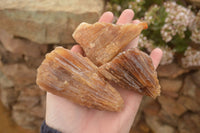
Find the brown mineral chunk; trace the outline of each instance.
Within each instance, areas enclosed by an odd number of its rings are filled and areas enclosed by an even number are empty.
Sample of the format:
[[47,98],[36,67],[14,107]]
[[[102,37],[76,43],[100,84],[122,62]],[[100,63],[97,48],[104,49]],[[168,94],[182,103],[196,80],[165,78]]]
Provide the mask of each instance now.
[[89,24],[82,22],[77,28],[73,34],[73,38],[75,39],[77,43],[79,43],[85,52],[87,57],[95,64],[99,66],[108,62],[112,59],[127,45],[135,38],[140,34],[142,30],[147,28],[147,24],[143,22],[142,22],[138,24],[132,24],[116,25],[109,23],[100,23],[98,22],[94,24]]
[[155,98],[160,95],[160,86],[157,78],[157,74],[154,67],[151,59],[148,55],[136,48],[133,48],[128,50],[121,53],[117,56],[110,62],[104,65],[103,65],[99,68],[99,72],[113,85],[115,86],[116,85],[122,88],[127,89],[134,90],[142,94],[144,94],[152,97]]
[[68,99],[72,101],[81,105],[86,106],[89,108],[95,108],[101,110],[115,111],[119,111],[123,106],[123,100],[120,95],[112,86],[105,82],[106,81],[97,74],[97,67],[87,58],[75,53],[61,47],[57,47],[54,51],[46,55],[46,58],[38,69],[37,78],[37,84],[43,89],[54,94]]

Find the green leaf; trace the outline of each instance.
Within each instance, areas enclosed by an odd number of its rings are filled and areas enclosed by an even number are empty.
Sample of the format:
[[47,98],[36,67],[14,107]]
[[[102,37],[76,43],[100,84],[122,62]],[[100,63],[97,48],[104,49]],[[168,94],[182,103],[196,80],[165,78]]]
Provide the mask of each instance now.
[[191,42],[190,38],[189,38],[191,34],[191,32],[187,29],[185,32],[185,38],[181,38],[178,34],[174,36],[170,43],[168,44],[170,45],[174,48],[177,53],[184,53],[187,48],[189,43]]

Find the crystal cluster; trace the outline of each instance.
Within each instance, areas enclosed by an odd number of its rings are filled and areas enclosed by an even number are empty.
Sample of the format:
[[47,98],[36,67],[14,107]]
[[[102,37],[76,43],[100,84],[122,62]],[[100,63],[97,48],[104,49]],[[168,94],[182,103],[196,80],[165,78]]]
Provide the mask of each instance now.
[[84,23],[80,24],[73,34],[74,39],[81,45],[86,55],[86,57],[68,50],[61,47],[58,47],[50,53],[46,55],[46,58],[38,69],[37,78],[37,83],[40,87],[42,89],[54,94],[68,99],[80,105],[101,110],[114,111],[120,111],[125,103],[119,93],[115,88],[118,87],[125,89],[133,90],[142,94],[155,98],[160,95],[160,86],[157,78],[157,74],[154,67],[150,56],[135,48],[130,49],[123,52],[123,48],[127,46],[131,41],[139,35],[142,30],[147,28],[147,24],[143,22],[137,24],[132,24],[118,25],[102,23],[88,24]]
[[136,48],[131,48],[133,49],[128,49],[128,50],[121,53],[117,56],[110,62],[103,65],[99,68],[99,72],[114,86],[116,84],[121,88],[125,89],[134,90],[142,94],[150,96],[154,98],[156,98],[159,94],[160,96],[160,86],[158,82],[157,75],[157,74],[153,65],[151,58],[145,53]]
[[46,59],[42,63],[38,70],[37,83],[41,89],[48,91],[56,95],[64,97],[78,104],[86,106],[90,108],[96,108],[102,110],[116,111],[121,109],[123,106],[123,101],[120,95],[110,84],[106,83],[104,79],[97,75],[97,68],[88,58],[84,57],[79,54],[76,54],[68,50],[61,47],[58,47],[50,53],[46,55]]
[[143,22],[142,22],[138,24],[132,24],[116,25],[109,23],[96,23],[92,25],[90,24],[85,23],[81,23],[77,28],[73,34],[73,36],[77,43],[79,43],[85,52],[87,57],[98,66],[99,66],[108,62],[112,59],[128,44],[141,33],[142,30],[147,28],[147,24]]

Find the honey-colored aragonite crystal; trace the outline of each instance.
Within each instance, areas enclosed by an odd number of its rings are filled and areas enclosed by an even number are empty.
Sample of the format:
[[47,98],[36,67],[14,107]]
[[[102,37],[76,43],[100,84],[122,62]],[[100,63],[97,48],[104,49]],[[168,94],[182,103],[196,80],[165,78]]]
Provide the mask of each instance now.
[[118,55],[110,62],[103,65],[99,68],[99,72],[114,86],[120,87],[126,89],[134,90],[142,94],[150,96],[154,98],[155,98],[160,95],[160,87],[159,82],[157,78],[157,72],[156,72],[151,59],[150,56],[136,48],[132,48],[123,52]]
[[117,111],[121,110],[123,106],[123,100],[118,92],[109,84],[101,77],[97,74],[98,68],[86,57],[84,57],[79,54],[74,53],[68,50],[61,47],[58,47],[50,53],[46,55],[46,57],[37,71],[37,83],[41,89],[45,90],[54,94],[68,99],[80,105],[85,106],[89,108],[95,108],[100,110]]
[[132,24],[132,23],[121,25],[117,25],[109,23],[102,23],[98,22],[94,24],[88,24],[84,22],[78,26],[73,34],[73,37],[77,43],[79,43],[83,49],[86,55],[92,62],[98,66],[100,66],[108,62],[113,58],[126,46],[135,38],[140,34],[142,30],[147,28],[147,24],[145,22],[141,22],[137,24]]
[[117,25],[106,23],[100,23],[98,22],[94,24],[81,23],[73,34],[74,39],[81,45],[86,55],[86,57],[61,47],[58,47],[50,53],[46,55],[45,59],[42,63],[37,72],[37,81],[36,81],[40,88],[54,94],[68,99],[80,105],[101,110],[114,111],[119,111],[122,109],[124,102],[118,91],[114,87],[120,87],[124,89],[134,90],[142,94],[155,98],[160,95],[160,86],[158,81],[156,72],[151,59],[148,55],[136,48],[133,48],[123,51],[126,46],[135,38],[140,34],[142,30],[147,28],[147,24],[143,22],[136,24],[131,24]]

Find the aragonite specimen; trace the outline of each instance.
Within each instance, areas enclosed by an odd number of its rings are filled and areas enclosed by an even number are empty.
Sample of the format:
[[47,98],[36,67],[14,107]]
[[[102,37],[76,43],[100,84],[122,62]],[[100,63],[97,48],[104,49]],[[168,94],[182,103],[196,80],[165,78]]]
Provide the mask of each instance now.
[[118,92],[108,83],[101,77],[97,74],[98,68],[87,58],[75,53],[61,47],[58,47],[50,53],[46,55],[46,57],[37,71],[37,83],[39,86],[41,88],[56,95],[66,98],[80,105],[86,106],[89,108],[95,108],[100,110],[117,111],[121,110],[123,106],[123,100]]
[[80,105],[101,110],[114,111],[119,111],[122,109],[124,102],[118,91],[115,88],[121,87],[122,88],[136,91],[144,95],[147,95],[155,98],[160,95],[160,86],[158,81],[156,72],[151,59],[148,55],[136,48],[129,49],[123,52],[124,48],[135,38],[140,34],[142,30],[147,28],[147,24],[143,22],[136,24],[131,24],[117,25],[106,23],[98,23],[93,24],[81,23],[73,34],[74,39],[81,45],[86,55],[86,57],[68,50],[61,47],[58,47],[50,53],[46,55],[46,58],[38,69],[37,78],[37,83],[42,89],[54,94],[68,99]]
[[109,23],[102,23],[98,22],[94,24],[88,24],[84,22],[77,27],[77,28],[73,34],[73,38],[75,39],[77,43],[79,43],[85,52],[86,56],[95,64],[99,66],[108,62],[113,58],[126,46],[135,38],[140,34],[142,30],[147,28],[147,24],[144,22],[142,22],[138,24],[131,24],[117,25]]
[[117,56],[110,62],[103,65],[99,68],[99,71],[112,85],[120,87],[126,89],[134,90],[142,94],[150,96],[154,98],[156,98],[159,94],[160,96],[160,86],[157,78],[157,74],[153,65],[151,58],[145,53],[136,48],[133,48],[128,50],[121,53]]

